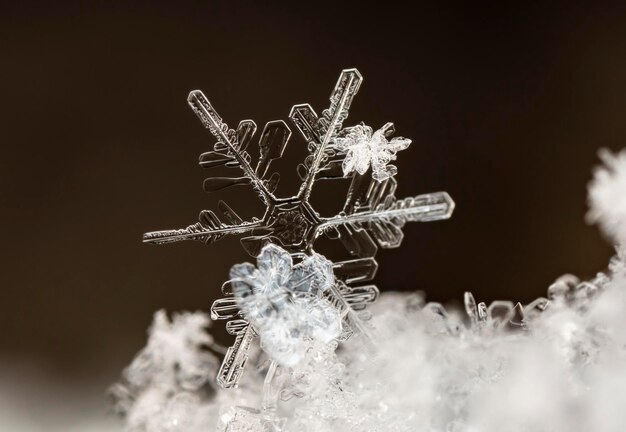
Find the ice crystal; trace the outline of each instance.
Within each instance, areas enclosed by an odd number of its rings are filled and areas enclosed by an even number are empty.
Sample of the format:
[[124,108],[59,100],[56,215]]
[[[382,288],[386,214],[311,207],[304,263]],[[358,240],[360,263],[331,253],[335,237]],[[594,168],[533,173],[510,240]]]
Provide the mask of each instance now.
[[323,293],[331,288],[334,283],[332,264],[322,256],[315,254],[308,256],[301,262],[294,266],[290,254],[276,245],[269,244],[262,249],[258,259],[258,270],[248,263],[236,265],[231,269],[231,284],[239,308],[260,335],[261,346],[273,361],[285,366],[294,366],[302,359],[308,346],[306,342],[319,341],[327,343],[338,337],[341,332],[341,318],[338,312],[329,301],[322,297]]
[[365,174],[371,166],[372,170],[372,178],[380,182],[395,175],[397,171],[396,167],[387,163],[396,159],[396,153],[407,148],[411,144],[411,140],[399,137],[390,140],[386,139],[395,131],[392,123],[388,123],[378,130],[372,133],[372,128],[363,124],[344,129],[346,137],[337,137],[334,144],[338,151],[347,154],[342,165],[344,176],[348,176],[351,173],[356,172],[361,175]]
[[[244,299],[241,291],[236,299],[226,286],[225,298],[217,300],[211,308],[211,318],[228,320],[227,329],[236,339],[226,355],[216,381],[223,387],[236,387],[241,378],[251,344],[257,333],[264,333],[263,344],[281,364],[291,364],[298,359],[296,345],[283,346],[285,356],[277,355],[281,345],[275,342],[288,340],[286,334],[280,337],[277,332],[297,329],[307,336],[329,340],[338,327],[325,305],[331,303],[343,320],[344,336],[356,333],[367,336],[366,325],[362,322],[365,315],[357,312],[376,299],[378,291],[374,285],[352,286],[371,280],[378,268],[374,257],[379,246],[385,248],[398,247],[403,239],[402,227],[408,221],[430,221],[450,218],[455,204],[446,192],[439,192],[396,200],[395,167],[387,164],[411,142],[403,138],[386,139],[394,132],[393,123],[388,123],[375,133],[365,124],[342,129],[353,100],[362,82],[362,76],[355,68],[343,70],[330,97],[330,105],[319,117],[309,104],[294,105],[289,117],[307,143],[309,154],[297,170],[302,182],[296,196],[278,199],[274,194],[281,175],[270,170],[272,161],[281,157],[291,136],[290,127],[281,120],[268,122],[263,129],[258,142],[259,155],[254,169],[249,149],[257,126],[252,120],[241,121],[236,129],[230,129],[201,91],[191,91],[188,103],[204,125],[217,140],[213,150],[200,155],[199,165],[204,168],[226,167],[240,169],[243,176],[209,177],[204,182],[204,191],[211,192],[238,185],[250,185],[265,205],[263,217],[244,221],[226,202],[220,201],[217,206],[225,221],[209,210],[202,210],[198,222],[183,229],[152,232],[144,235],[144,242],[158,244],[187,240],[197,240],[210,244],[229,234],[244,235],[240,243],[250,255],[257,257],[267,244],[277,245],[302,263],[294,266],[294,272],[303,272],[312,262],[309,257],[319,257],[314,250],[314,242],[323,235],[340,240],[352,257],[332,264],[334,282],[323,291],[325,300],[312,296],[293,296],[289,287],[283,286],[286,268],[274,268],[278,273],[271,277],[261,268],[267,264],[259,260],[258,284],[250,284],[251,297]],[[327,217],[321,215],[309,204],[312,190],[317,181],[340,180],[346,177],[352,179],[341,213]],[[282,312],[271,319],[285,319],[287,314],[321,321],[304,332],[303,325],[265,325],[256,312],[259,301],[273,307],[274,297],[289,292],[290,302],[281,302]],[[238,267],[239,272],[253,270],[249,267]],[[262,290],[271,291],[271,299]],[[264,332],[256,326],[264,324]]]

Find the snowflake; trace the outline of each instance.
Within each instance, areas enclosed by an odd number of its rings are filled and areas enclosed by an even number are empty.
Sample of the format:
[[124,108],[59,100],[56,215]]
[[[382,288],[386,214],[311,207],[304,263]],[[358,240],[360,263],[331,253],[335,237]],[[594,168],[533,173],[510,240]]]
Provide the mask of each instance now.
[[283,249],[273,244],[269,244],[262,249],[258,259],[258,269],[249,263],[235,265],[231,270],[231,282],[234,296],[241,311],[260,335],[262,348],[271,359],[284,366],[294,366],[303,358],[309,341],[320,341],[327,344],[341,334],[341,318],[338,312],[328,300],[322,297],[323,293],[329,290],[334,283],[332,263],[318,254],[313,254],[294,266],[291,255]]
[[[396,182],[393,178],[397,168],[386,164],[395,158],[395,153],[407,147],[411,141],[402,138],[386,139],[394,131],[391,122],[372,134],[370,127],[364,125],[341,129],[363,78],[356,69],[343,70],[330,98],[330,105],[319,117],[309,104],[294,105],[289,118],[307,142],[309,154],[297,169],[302,182],[297,195],[281,199],[274,195],[280,177],[277,172],[270,173],[271,162],[281,157],[291,136],[291,130],[283,120],[267,122],[260,135],[258,160],[254,169],[248,148],[258,126],[251,120],[242,120],[235,130],[227,125],[201,91],[191,91],[188,103],[204,125],[217,140],[213,150],[200,155],[199,163],[202,168],[226,167],[241,169],[243,176],[209,177],[204,182],[204,191],[211,192],[238,185],[250,185],[264,204],[266,209],[262,217],[245,221],[224,201],[217,204],[224,221],[211,210],[202,210],[198,222],[182,229],[151,232],[144,235],[144,242],[158,244],[187,240],[199,240],[209,245],[227,235],[242,235],[241,244],[250,255],[257,257],[267,244],[277,245],[299,260],[314,255],[314,242],[323,235],[340,240],[352,258],[332,264],[335,281],[324,293],[325,298],[333,304],[344,321],[344,332],[368,333],[358,312],[378,297],[378,291],[375,285],[351,286],[372,280],[378,267],[374,257],[379,246],[385,248],[398,247],[403,239],[402,227],[408,221],[430,221],[450,218],[455,204],[447,193],[439,192],[401,199],[395,197]],[[234,345],[229,348],[218,375],[218,383],[224,387],[236,387],[247,359],[247,351],[258,330],[250,324],[248,315],[240,310],[240,301],[231,292],[232,284],[225,284],[223,290],[226,297],[215,301],[211,309],[211,318],[229,320],[226,325],[228,332],[236,337]],[[331,217],[321,216],[308,202],[317,181],[340,180],[349,175],[351,182],[342,211]]]
[[386,138],[394,133],[393,123],[388,123],[378,130],[372,133],[372,128],[363,124],[345,129],[346,137],[338,137],[335,141],[335,147],[341,152],[347,154],[342,165],[344,177],[356,171],[360,175],[365,174],[371,165],[372,171],[372,178],[380,182],[395,175],[397,171],[396,167],[387,163],[396,159],[396,152],[406,149],[411,144],[411,140],[400,137],[396,137],[390,141]]

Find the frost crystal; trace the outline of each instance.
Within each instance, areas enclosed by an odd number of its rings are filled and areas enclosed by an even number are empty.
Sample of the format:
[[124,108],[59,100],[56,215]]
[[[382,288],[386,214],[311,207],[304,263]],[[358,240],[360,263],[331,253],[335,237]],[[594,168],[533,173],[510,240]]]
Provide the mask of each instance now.
[[356,171],[360,175],[365,174],[371,165],[373,179],[380,182],[395,175],[397,171],[396,167],[387,163],[396,159],[396,152],[407,148],[411,144],[411,140],[399,137],[394,138],[388,141],[387,137],[394,133],[393,123],[387,123],[380,129],[372,133],[372,128],[363,124],[344,129],[346,137],[336,137],[335,146],[341,153],[347,154],[342,165],[344,177]]
[[[386,139],[394,132],[393,124],[388,123],[375,133],[365,124],[341,129],[353,100],[362,82],[362,76],[355,68],[342,71],[330,98],[330,105],[319,117],[309,104],[294,105],[289,117],[307,143],[309,154],[297,170],[302,182],[297,195],[278,199],[274,194],[281,175],[270,170],[272,161],[281,157],[291,136],[291,128],[281,120],[268,122],[260,134],[256,167],[252,165],[249,149],[257,126],[252,120],[242,120],[234,130],[226,124],[202,92],[197,90],[190,93],[188,102],[203,124],[217,140],[212,150],[200,155],[199,163],[202,168],[224,167],[241,169],[242,176],[210,177],[204,181],[204,191],[211,192],[238,185],[250,185],[266,207],[263,217],[245,221],[224,201],[217,204],[224,221],[211,210],[202,210],[198,222],[183,229],[152,232],[144,235],[144,242],[158,244],[187,240],[196,240],[210,244],[229,234],[244,235],[240,243],[251,256],[259,257],[259,270],[247,265],[234,268],[235,279],[242,279],[231,292],[229,284],[223,287],[225,298],[217,300],[211,307],[211,318],[228,320],[227,331],[237,339],[228,350],[217,377],[218,384],[227,388],[238,387],[253,339],[260,332],[264,349],[281,365],[294,364],[302,357],[299,340],[312,339],[331,340],[338,331],[337,313],[343,321],[342,339],[355,332],[367,338],[366,314],[359,311],[378,297],[378,289],[373,285],[352,286],[372,280],[378,266],[374,258],[379,246],[385,248],[398,247],[403,239],[402,227],[408,221],[432,221],[450,218],[455,204],[446,192],[439,192],[396,200],[395,167],[387,164],[411,142],[403,138]],[[313,187],[318,181],[340,180],[346,177],[352,179],[342,212],[328,217],[320,215],[309,203]],[[314,242],[323,235],[340,240],[352,257],[332,264],[333,283],[319,282],[316,275],[309,286],[310,273],[323,270],[328,277],[330,265],[314,252]],[[291,269],[291,261],[283,258],[288,254],[300,262]],[[267,244],[277,245],[275,249],[263,249]],[[330,312],[329,303],[337,312]]]
[[331,263],[319,254],[308,256],[301,262],[294,266],[290,254],[278,246],[270,244],[263,248],[258,258],[258,270],[248,263],[236,265],[231,269],[231,284],[239,308],[260,335],[262,348],[272,360],[283,366],[294,366],[303,358],[309,342],[316,341],[327,343],[339,336],[341,332],[341,318],[338,312],[329,301],[322,297],[323,293],[329,290],[334,283]]

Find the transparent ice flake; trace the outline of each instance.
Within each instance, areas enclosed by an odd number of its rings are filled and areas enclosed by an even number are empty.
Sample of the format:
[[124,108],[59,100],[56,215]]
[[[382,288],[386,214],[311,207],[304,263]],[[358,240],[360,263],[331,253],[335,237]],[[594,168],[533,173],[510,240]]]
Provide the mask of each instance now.
[[[396,159],[397,152],[407,148],[412,140],[392,136],[395,132],[392,122],[375,131],[365,124],[343,127],[363,79],[355,68],[342,71],[329,99],[329,106],[319,114],[308,104],[294,105],[288,118],[306,142],[308,154],[297,170],[302,182],[296,195],[283,198],[274,194],[281,175],[272,169],[272,162],[284,155],[292,135],[291,127],[282,120],[267,122],[259,135],[257,148],[254,143],[257,126],[253,120],[243,120],[234,128],[230,128],[200,89],[189,93],[188,104],[216,141],[212,148],[200,155],[199,164],[204,169],[227,168],[233,175],[209,176],[204,182],[204,190],[210,193],[234,187],[251,187],[265,207],[264,215],[245,220],[226,202],[219,201],[216,212],[207,209],[200,212],[199,221],[181,229],[151,232],[144,234],[144,243],[163,244],[186,240],[195,240],[210,244],[228,235],[240,235],[242,247],[252,256],[258,258],[256,267],[246,264],[233,267],[230,283],[222,287],[226,297],[215,302],[211,310],[211,318],[229,320],[231,334],[236,337],[235,343],[228,351],[218,375],[218,382],[225,387],[236,387],[248,357],[246,351],[257,333],[266,328],[268,319],[274,320],[277,329],[265,337],[264,347],[274,347],[273,343],[291,333],[279,330],[285,318],[298,310],[296,298],[305,296],[308,310],[321,323],[332,318],[326,307],[317,305],[309,297],[322,297],[335,308],[342,320],[342,334],[346,337],[353,333],[368,335],[363,314],[355,313],[377,298],[378,290],[374,285],[352,286],[372,280],[377,268],[375,258],[378,248],[397,248],[403,240],[402,228],[406,222],[449,219],[455,204],[447,193],[439,192],[401,199],[395,197],[397,169],[390,162]],[[343,208],[337,215],[323,216],[312,207],[309,199],[318,181],[340,181],[347,178],[351,181]],[[313,262],[321,257],[314,250],[315,241],[323,235],[340,241],[351,257],[334,263]],[[330,338],[318,329],[315,337]],[[276,249],[263,249],[268,245],[275,245]],[[336,326],[328,334],[336,334]]]
[[363,124],[344,129],[345,136],[336,138],[334,146],[341,153],[346,155],[342,165],[344,177],[354,172],[363,176],[371,166],[372,172],[372,178],[380,182],[397,174],[397,168],[392,165],[388,165],[390,161],[395,160],[397,152],[406,149],[411,143],[411,139],[397,137],[390,140],[386,138],[394,132],[393,123],[388,123],[378,130],[372,133],[372,128]]

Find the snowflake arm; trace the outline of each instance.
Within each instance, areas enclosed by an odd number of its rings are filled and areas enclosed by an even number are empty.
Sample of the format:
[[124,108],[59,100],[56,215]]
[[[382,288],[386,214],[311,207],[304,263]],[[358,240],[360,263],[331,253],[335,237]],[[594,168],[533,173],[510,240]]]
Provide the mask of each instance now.
[[250,182],[265,204],[269,204],[271,194],[267,187],[250,165],[250,156],[239,144],[237,140],[237,133],[234,129],[230,129],[215,110],[206,97],[200,90],[195,90],[190,93],[188,99],[188,103],[204,125],[218,140],[214,148],[214,153],[223,157],[232,164],[238,165],[243,170],[245,177],[239,183]]
[[328,145],[340,130],[343,123],[348,116],[348,111],[353,99],[357,92],[363,79],[359,72],[355,69],[347,69],[342,72],[330,98],[330,107],[322,112],[322,117],[318,119],[316,114],[308,104],[294,106],[290,116],[304,137],[309,141],[309,145],[313,153],[309,161],[305,177],[298,194],[299,198],[306,201],[310,196],[316,176],[325,157]]
[[241,319],[230,321],[226,324],[226,329],[228,333],[235,336],[235,341],[233,345],[229,347],[220,367],[216,379],[219,385],[225,388],[230,388],[237,387],[242,375],[249,356],[248,352],[251,344],[257,335],[254,330],[246,320]]
[[166,230],[145,233],[143,237],[143,242],[153,244],[163,244],[172,243],[185,240],[192,240],[201,241],[207,244],[213,243],[226,235],[233,234],[244,234],[252,232],[255,229],[263,227],[262,221],[250,222],[243,222],[237,225],[225,225],[219,221],[213,212],[204,210],[201,214],[199,222],[182,229]]
[[446,192],[439,192],[396,200],[394,194],[397,183],[392,177],[380,182],[373,180],[367,176],[354,175],[343,212],[336,216],[328,218],[323,218],[316,231],[315,238],[324,233],[333,238],[339,238],[351,254],[361,257],[372,257],[377,250],[375,239],[382,248],[393,248],[399,246],[403,238],[402,228],[406,222],[422,222],[449,219],[454,209],[455,203]]
[[454,203],[450,197],[445,191],[416,196],[382,204],[380,208],[356,213],[349,215],[340,215],[330,218],[324,219],[322,223],[317,227],[318,231],[323,232],[332,227],[347,224],[376,223],[382,221],[394,221],[398,225],[410,221],[422,221],[420,222],[448,219],[452,214],[454,207]]
[[[199,166],[210,169],[221,166],[242,168],[244,177],[208,177],[203,184],[205,192],[213,192],[236,185],[251,184],[265,204],[269,206],[276,201],[273,193],[281,176],[274,172],[266,181],[264,178],[272,161],[281,157],[291,135],[291,129],[281,120],[268,122],[262,131],[259,143],[260,153],[256,169],[253,170],[250,164],[250,156],[246,149],[256,130],[256,124],[250,120],[243,120],[235,130],[228,128],[203,94],[199,91],[192,91],[188,101],[202,122],[218,139],[213,151],[202,153],[199,159]],[[266,220],[262,221],[256,220],[244,222],[225,202],[219,201],[219,209],[229,223],[225,224],[211,211],[205,210],[200,213],[199,222],[180,229],[151,232],[144,235],[143,242],[153,244],[163,244],[186,240],[198,240],[209,244],[228,234],[246,234],[266,227]]]

